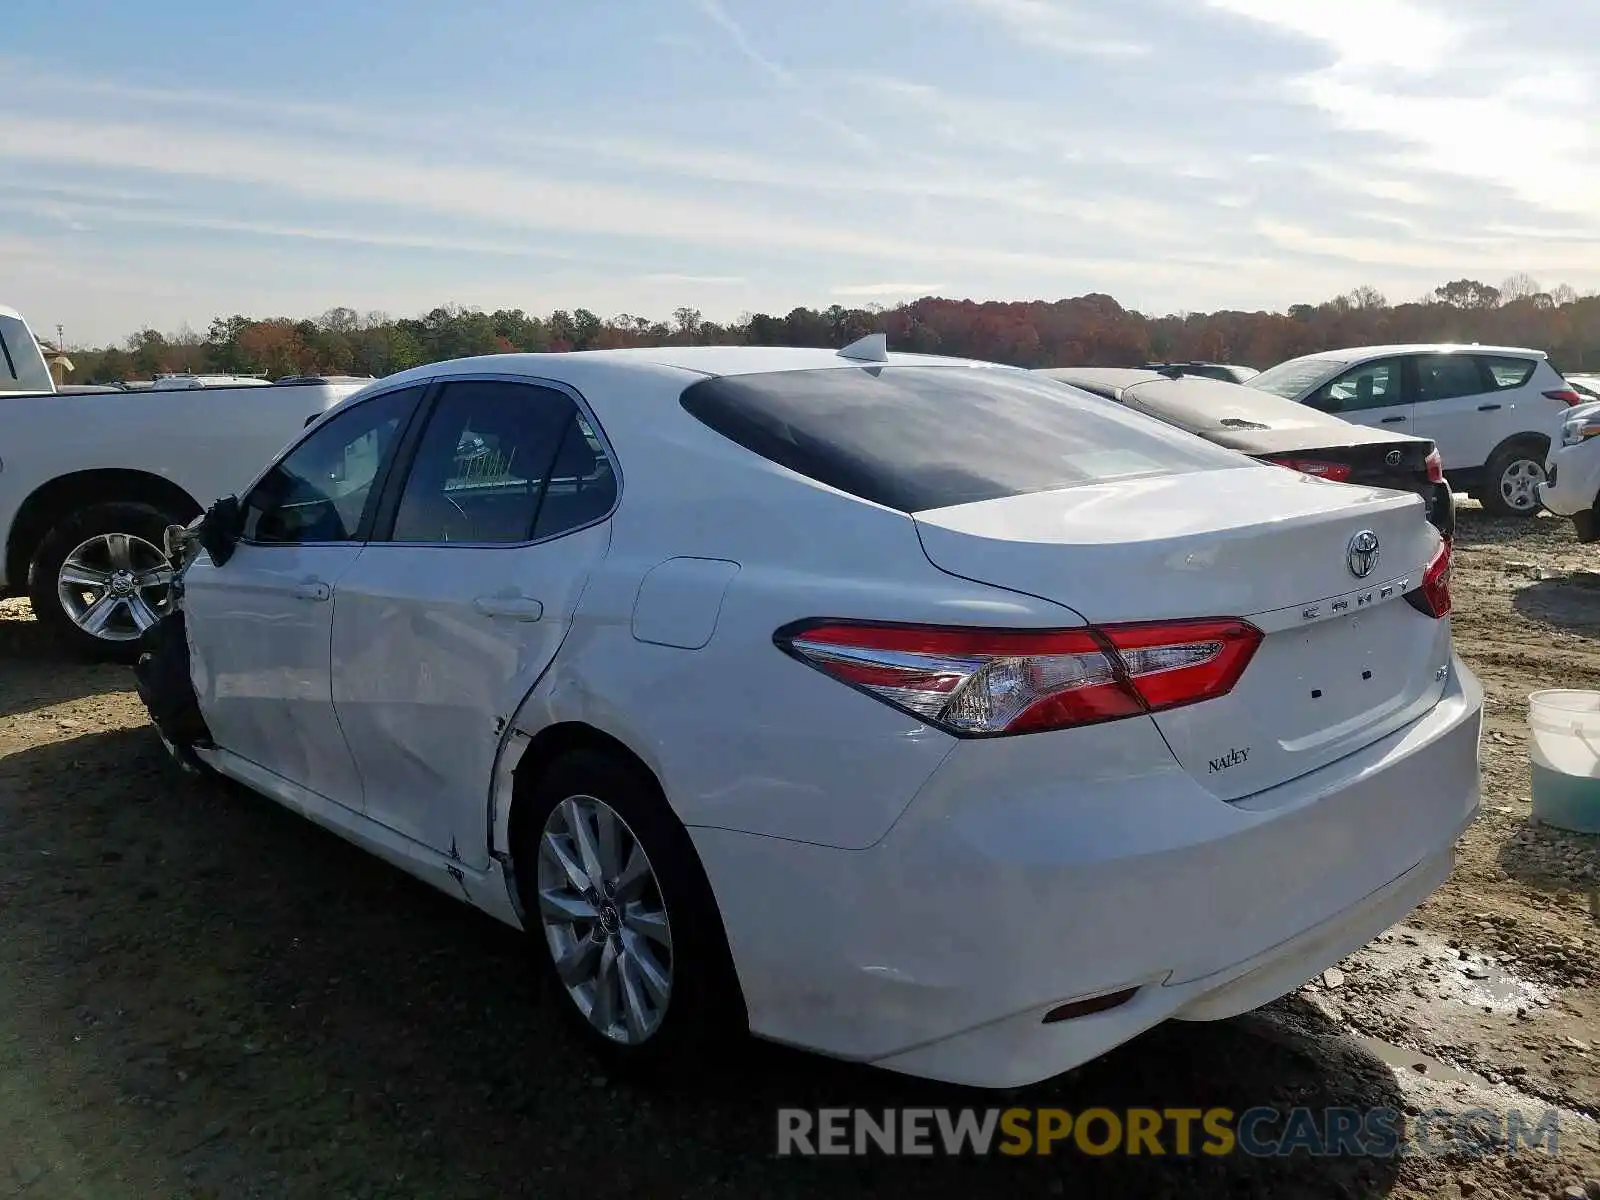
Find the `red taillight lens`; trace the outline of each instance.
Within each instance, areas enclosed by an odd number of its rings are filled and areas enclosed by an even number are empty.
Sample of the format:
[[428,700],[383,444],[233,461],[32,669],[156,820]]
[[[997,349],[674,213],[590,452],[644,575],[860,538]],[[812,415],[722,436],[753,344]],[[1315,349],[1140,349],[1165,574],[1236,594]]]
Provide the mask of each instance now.
[[960,737],[1011,734],[1092,724],[1168,709],[1223,695],[1234,687],[1262,639],[1261,631],[1237,618],[1114,625],[1072,630],[1025,631],[824,621],[805,622],[778,632],[774,640],[782,649],[835,678]]
[[1439,484],[1446,482],[1442,464],[1442,459],[1438,450],[1434,448],[1425,459],[1428,479],[1432,483]]
[[1421,585],[1406,594],[1406,599],[1418,610],[1435,618],[1442,618],[1450,613],[1452,606],[1450,587],[1452,548],[1450,540],[1445,539],[1426,568]]
[[1273,463],[1305,474],[1340,482],[1347,481],[1352,473],[1352,469],[1348,464],[1284,457],[1268,459]]
[[1571,389],[1544,390],[1543,395],[1547,398],[1561,401],[1569,406],[1574,406],[1584,402],[1584,397],[1576,391]]

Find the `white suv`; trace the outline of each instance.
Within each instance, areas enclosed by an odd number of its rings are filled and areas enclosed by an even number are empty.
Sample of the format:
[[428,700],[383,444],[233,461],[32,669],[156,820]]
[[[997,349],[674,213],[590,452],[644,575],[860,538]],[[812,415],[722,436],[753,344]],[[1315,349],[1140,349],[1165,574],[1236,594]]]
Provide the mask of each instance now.
[[1562,426],[1559,446],[1552,447],[1546,469],[1547,479],[1539,487],[1541,501],[1552,513],[1572,519],[1578,541],[1585,543],[1600,541],[1600,401],[1590,401],[1572,410]]
[[1567,409],[1585,399],[1549,364],[1545,352],[1523,348],[1439,344],[1360,347],[1305,356],[1284,362],[1249,380],[1246,384],[1363,425],[1388,427],[1435,441],[1452,486],[1480,501],[1485,509],[1497,515],[1535,516],[1540,508],[1538,485],[1543,482],[1551,429],[1558,427]]

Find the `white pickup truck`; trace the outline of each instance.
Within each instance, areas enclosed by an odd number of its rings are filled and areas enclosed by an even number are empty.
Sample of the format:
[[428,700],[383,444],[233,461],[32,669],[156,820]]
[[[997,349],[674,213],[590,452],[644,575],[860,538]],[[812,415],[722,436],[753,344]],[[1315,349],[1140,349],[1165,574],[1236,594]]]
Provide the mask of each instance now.
[[162,547],[166,525],[189,522],[216,498],[233,491],[277,454],[309,420],[364,386],[365,381],[335,382],[301,377],[283,384],[221,384],[199,379],[192,384],[137,391],[58,391],[34,336],[18,311],[0,308],[0,595],[27,593],[36,616],[68,646],[94,657],[131,660],[141,634],[166,608],[171,574]]

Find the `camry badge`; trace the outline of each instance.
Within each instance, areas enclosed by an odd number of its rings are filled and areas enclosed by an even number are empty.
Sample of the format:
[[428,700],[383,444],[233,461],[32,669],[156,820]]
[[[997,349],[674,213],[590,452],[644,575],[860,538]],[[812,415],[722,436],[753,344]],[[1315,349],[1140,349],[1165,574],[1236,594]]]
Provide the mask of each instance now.
[[1352,574],[1358,578],[1365,578],[1374,570],[1380,557],[1379,542],[1376,534],[1370,530],[1363,530],[1352,536],[1347,549],[1347,564]]
[[1387,453],[1385,460],[1388,466],[1399,466],[1402,460],[1402,453],[1396,449]]

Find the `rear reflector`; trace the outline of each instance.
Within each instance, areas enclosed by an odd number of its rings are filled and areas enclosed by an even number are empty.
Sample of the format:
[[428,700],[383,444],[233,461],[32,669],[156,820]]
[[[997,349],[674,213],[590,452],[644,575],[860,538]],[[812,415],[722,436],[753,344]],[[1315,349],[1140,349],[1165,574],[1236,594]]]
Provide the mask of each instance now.
[[1571,389],[1546,390],[1543,394],[1546,398],[1561,401],[1569,406],[1574,406],[1584,402],[1584,397],[1576,391]]
[[1434,618],[1442,618],[1450,613],[1452,606],[1450,587],[1452,548],[1450,540],[1444,540],[1425,570],[1421,585],[1406,594],[1406,599],[1418,610]]
[[1263,638],[1259,629],[1241,619],[1223,618],[1038,631],[873,623],[838,620],[807,621],[779,630],[774,640],[784,651],[842,682],[961,738],[1006,735],[1093,724],[1174,708],[1227,694],[1236,684]]
[[1266,460],[1302,473],[1340,482],[1347,481],[1353,472],[1349,464],[1287,457],[1276,457]]
[[1097,997],[1063,1004],[1048,1011],[1041,1022],[1047,1024],[1056,1023],[1104,1011],[1121,1006],[1134,997],[1139,989],[1133,988]]
[[1431,483],[1439,484],[1446,482],[1442,464],[1442,459],[1439,452],[1435,447],[1428,455],[1426,459],[1426,464],[1428,479]]

